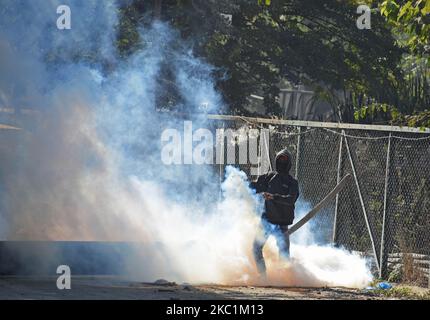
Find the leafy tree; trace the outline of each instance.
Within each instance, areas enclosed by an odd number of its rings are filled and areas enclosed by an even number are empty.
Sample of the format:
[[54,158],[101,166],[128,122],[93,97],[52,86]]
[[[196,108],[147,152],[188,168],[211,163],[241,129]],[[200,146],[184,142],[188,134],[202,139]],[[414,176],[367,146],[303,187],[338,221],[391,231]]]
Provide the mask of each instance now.
[[430,0],[417,0],[413,1],[391,0],[386,0],[380,5],[381,13],[396,30],[399,35],[399,44],[410,48],[411,52],[418,54],[430,53],[430,46],[429,42],[430,36]]
[[[167,21],[181,32],[183,38],[194,42],[194,48],[197,54],[205,58],[216,67],[217,85],[230,109],[229,113],[246,114],[249,94],[258,93],[263,96],[267,115],[280,115],[280,109],[277,100],[280,80],[287,80],[294,84],[301,83],[308,84],[340,110],[344,121],[355,121],[355,111],[372,104],[400,108],[408,92],[403,92],[405,77],[401,64],[403,55],[409,49],[398,46],[391,25],[386,22],[384,15],[372,14],[372,30],[359,30],[356,26],[357,12],[357,1],[345,1],[327,0],[323,2],[308,0],[273,1],[268,5],[258,5],[257,1],[238,0],[234,1],[220,0],[165,0],[161,2],[160,19]],[[140,0],[136,0],[123,10],[124,14],[121,23],[123,27],[119,41],[122,52],[127,54],[135,48],[136,34],[134,30],[139,23],[151,23],[153,16],[149,13],[154,10],[154,4]],[[232,14],[231,24],[220,14]],[[372,11],[376,11],[378,3],[374,3]],[[343,92],[343,98],[339,100],[339,92]],[[176,99],[174,94],[170,99]]]
[[377,4],[379,6],[381,15],[385,18],[392,30],[397,45],[408,50],[409,54],[404,54],[399,65],[403,76],[393,81],[398,97],[398,101],[391,102],[391,105],[386,105],[374,103],[357,110],[355,116],[357,121],[372,123],[383,119],[396,124],[424,127],[430,127],[430,68],[429,41],[430,31],[428,23],[430,19],[429,13],[430,5],[430,1],[394,1],[390,0]]

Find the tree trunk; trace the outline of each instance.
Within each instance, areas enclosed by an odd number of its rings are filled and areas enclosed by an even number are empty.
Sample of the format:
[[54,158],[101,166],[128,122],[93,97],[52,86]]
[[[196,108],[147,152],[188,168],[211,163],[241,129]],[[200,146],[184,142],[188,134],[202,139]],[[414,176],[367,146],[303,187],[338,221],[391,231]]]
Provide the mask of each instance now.
[[161,18],[162,4],[162,0],[154,0],[154,7],[153,16],[154,20],[159,20]]

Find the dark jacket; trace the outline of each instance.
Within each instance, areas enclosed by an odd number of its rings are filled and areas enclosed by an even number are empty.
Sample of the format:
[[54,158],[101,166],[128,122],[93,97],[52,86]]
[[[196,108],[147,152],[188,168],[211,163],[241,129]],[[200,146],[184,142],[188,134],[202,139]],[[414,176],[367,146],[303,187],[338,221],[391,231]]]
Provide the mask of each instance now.
[[257,181],[251,183],[251,187],[258,193],[265,192],[272,194],[275,198],[272,200],[265,200],[265,210],[262,216],[262,218],[273,224],[282,225],[288,225],[293,224],[294,216],[295,203],[299,195],[298,181],[288,174],[280,174],[274,171],[258,177]]

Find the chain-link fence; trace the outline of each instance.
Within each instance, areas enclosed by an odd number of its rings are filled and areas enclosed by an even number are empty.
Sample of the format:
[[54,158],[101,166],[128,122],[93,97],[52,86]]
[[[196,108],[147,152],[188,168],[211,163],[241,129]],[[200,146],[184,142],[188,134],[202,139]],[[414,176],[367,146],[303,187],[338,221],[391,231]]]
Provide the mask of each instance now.
[[[427,279],[430,269],[429,263],[430,243],[430,133],[407,128],[375,126],[376,130],[371,130],[371,126],[363,126],[365,129],[349,125],[326,125],[322,123],[307,123],[296,121],[267,120],[262,123],[255,119],[239,117],[232,117],[228,121],[218,119],[211,122],[216,128],[231,129],[246,134],[251,129],[258,129],[259,135],[257,152],[248,147],[250,159],[252,151],[258,154],[260,167],[265,152],[271,161],[269,167],[250,170],[257,165],[248,162],[237,165],[253,179],[257,175],[273,168],[273,160],[276,152],[286,147],[293,153],[293,163],[292,174],[298,179],[300,187],[300,202],[311,208],[327,195],[346,174],[350,174],[353,178],[347,187],[313,219],[312,228],[321,243],[332,243],[350,250],[366,253],[372,258],[375,272],[384,278],[391,277],[401,263],[403,272],[413,273],[415,278]],[[219,172],[223,174],[226,161],[217,164]],[[240,152],[237,147],[235,151],[237,161]],[[405,271],[407,263],[411,264],[409,271]],[[406,257],[412,257],[410,263]]]

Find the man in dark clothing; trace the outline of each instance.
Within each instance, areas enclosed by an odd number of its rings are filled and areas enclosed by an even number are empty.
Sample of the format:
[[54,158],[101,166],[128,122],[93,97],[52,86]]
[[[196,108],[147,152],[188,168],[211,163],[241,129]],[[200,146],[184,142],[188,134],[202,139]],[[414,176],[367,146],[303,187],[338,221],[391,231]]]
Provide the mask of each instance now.
[[269,236],[273,234],[276,238],[281,257],[285,258],[289,258],[289,249],[290,245],[288,232],[288,225],[293,224],[294,216],[295,203],[299,195],[298,182],[289,173],[292,165],[290,152],[285,148],[276,155],[276,171],[270,172],[264,175],[258,177],[257,181],[251,183],[251,188],[255,189],[256,193],[262,193],[265,199],[265,207],[261,219],[261,226],[263,234],[256,237],[253,247],[255,260],[260,274],[265,274],[266,270],[263,254],[263,248]]

